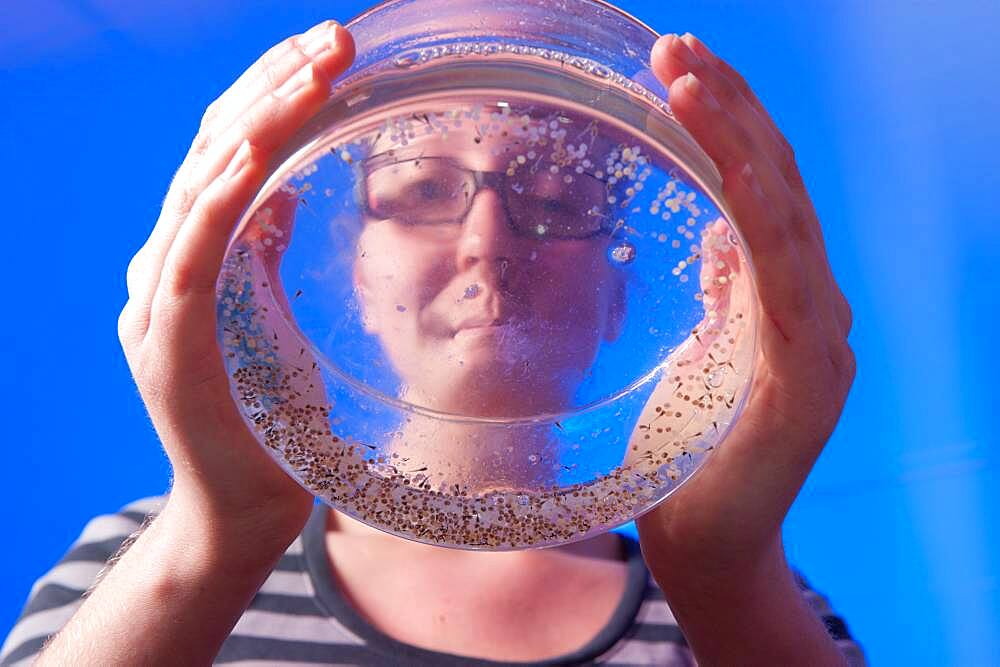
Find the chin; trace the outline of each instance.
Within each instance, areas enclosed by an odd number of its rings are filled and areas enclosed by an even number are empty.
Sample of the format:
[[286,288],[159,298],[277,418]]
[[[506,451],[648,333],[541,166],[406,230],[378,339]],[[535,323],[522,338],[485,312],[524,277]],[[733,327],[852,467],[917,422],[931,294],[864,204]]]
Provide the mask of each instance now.
[[453,414],[475,417],[500,418],[521,418],[562,411],[568,408],[570,402],[562,388],[539,383],[541,377],[534,373],[527,371],[523,365],[510,366],[499,362],[495,358],[463,363],[461,372],[450,377],[446,395],[441,397],[448,406],[445,410]]

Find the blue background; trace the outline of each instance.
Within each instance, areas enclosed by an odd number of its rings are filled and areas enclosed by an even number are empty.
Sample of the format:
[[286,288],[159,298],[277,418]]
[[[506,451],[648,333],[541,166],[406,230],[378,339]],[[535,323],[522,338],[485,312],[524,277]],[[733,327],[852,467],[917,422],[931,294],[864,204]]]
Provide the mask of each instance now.
[[[1000,665],[1000,554],[995,417],[999,412],[992,341],[998,319],[1000,94],[998,90],[1000,2],[776,2],[700,0],[619,3],[660,31],[695,32],[746,75],[793,144],[825,229],[832,266],[856,313],[851,342],[858,358],[858,376],[840,424],[787,520],[786,539],[791,558],[842,613],[874,664]],[[216,1],[34,0],[5,3],[0,30],[0,170],[5,314],[0,332],[6,458],[0,470],[0,510],[5,539],[0,606],[0,636],[6,636],[33,580],[56,561],[91,516],[167,489],[169,469],[129,375],[116,335],[116,317],[126,298],[124,269],[151,229],[173,172],[186,152],[205,106],[268,46],[327,17],[347,21],[367,2],[312,3]]]

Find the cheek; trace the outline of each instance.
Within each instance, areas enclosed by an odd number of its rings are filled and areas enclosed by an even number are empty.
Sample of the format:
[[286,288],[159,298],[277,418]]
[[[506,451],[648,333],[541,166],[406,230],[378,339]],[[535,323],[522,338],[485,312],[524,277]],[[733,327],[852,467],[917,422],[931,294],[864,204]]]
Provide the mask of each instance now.
[[356,265],[356,280],[365,291],[368,302],[366,306],[381,317],[394,316],[398,317],[407,313],[416,314],[447,282],[444,255],[440,244],[425,243],[404,234],[388,223],[376,223],[368,226],[359,238]]
[[575,319],[592,320],[600,305],[607,301],[604,294],[610,287],[609,269],[603,250],[603,245],[596,247],[593,242],[567,242],[553,243],[539,250],[539,263],[530,279],[535,291],[533,303],[544,306],[546,311],[553,313],[564,313]]

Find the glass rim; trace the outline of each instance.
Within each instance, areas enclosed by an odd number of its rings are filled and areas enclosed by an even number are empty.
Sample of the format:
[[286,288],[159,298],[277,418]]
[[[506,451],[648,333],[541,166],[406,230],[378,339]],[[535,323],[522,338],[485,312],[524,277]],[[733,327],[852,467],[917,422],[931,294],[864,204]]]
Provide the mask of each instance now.
[[[656,38],[660,37],[660,34],[654,30],[646,23],[628,12],[613,4],[604,0],[568,0],[583,5],[593,5],[610,10],[647,31]],[[365,19],[370,15],[397,4],[415,1],[413,0],[382,0],[343,24],[343,28],[350,30],[351,26],[355,25]]]

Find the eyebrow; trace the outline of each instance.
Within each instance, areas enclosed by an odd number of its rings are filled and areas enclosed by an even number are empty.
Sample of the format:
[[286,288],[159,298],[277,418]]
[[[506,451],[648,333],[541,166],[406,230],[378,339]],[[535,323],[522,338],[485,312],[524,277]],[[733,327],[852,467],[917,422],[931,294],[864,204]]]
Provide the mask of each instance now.
[[[420,152],[409,157],[404,156],[400,158],[400,152],[412,154],[414,149],[410,151],[395,149],[391,149],[358,161],[357,161],[366,177],[383,168],[407,162],[413,162],[419,160],[446,162],[466,171],[485,173],[468,167],[456,161],[452,156],[438,155],[430,155]],[[595,181],[607,185],[607,179],[599,178],[592,172],[586,170],[582,172],[573,172],[573,177],[586,176]],[[491,173],[503,173],[500,168]],[[539,172],[542,176],[546,174]]]
[[370,156],[359,161],[368,173],[384,167],[405,162],[410,162],[418,160],[442,160],[453,161],[448,156],[428,155],[423,151],[400,149],[392,149]]

